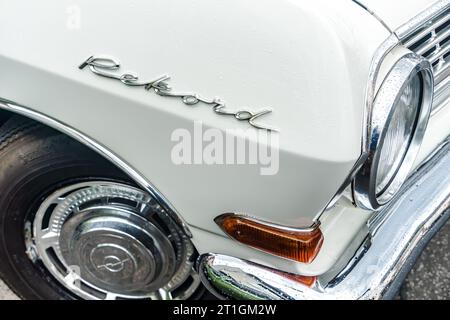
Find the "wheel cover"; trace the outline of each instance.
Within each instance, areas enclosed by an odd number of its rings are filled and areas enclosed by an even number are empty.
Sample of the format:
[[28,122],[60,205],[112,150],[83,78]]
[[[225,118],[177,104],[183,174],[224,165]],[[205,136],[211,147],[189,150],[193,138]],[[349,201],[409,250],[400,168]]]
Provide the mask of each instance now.
[[194,249],[189,239],[182,230],[150,195],[138,189],[126,185],[110,182],[94,181],[74,184],[58,190],[46,198],[40,206],[31,224],[32,239],[26,242],[28,255],[34,260],[39,259],[50,272],[59,282],[73,293],[85,299],[185,299],[192,295],[201,283],[193,267]]

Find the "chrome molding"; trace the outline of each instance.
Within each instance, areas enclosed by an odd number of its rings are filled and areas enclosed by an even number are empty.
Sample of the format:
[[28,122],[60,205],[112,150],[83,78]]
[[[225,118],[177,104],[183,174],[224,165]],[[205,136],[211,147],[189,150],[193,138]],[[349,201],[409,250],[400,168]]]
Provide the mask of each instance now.
[[[365,124],[369,123],[372,112],[376,91],[376,85],[382,64],[386,56],[396,47],[401,43],[395,33],[391,33],[391,35],[379,46],[375,52],[371,62],[368,78],[368,82],[365,95],[365,105],[363,111],[363,123]],[[361,146],[362,153],[350,171],[346,179],[340,187],[334,197],[330,201],[325,208],[316,218],[317,221],[326,210],[332,207],[339,199],[350,185],[353,191],[353,184],[354,178],[368,159],[370,139],[369,138],[369,133],[365,125],[363,128]],[[354,199],[354,192],[351,193]],[[360,4],[355,1],[358,5]]]
[[211,106],[213,111],[220,115],[231,116],[240,121],[246,121],[255,128],[271,131],[279,131],[275,129],[264,124],[258,123],[259,118],[273,111],[270,109],[266,109],[255,112],[250,111],[246,109],[241,109],[237,111],[229,111],[226,106],[225,102],[219,98],[208,99],[194,93],[185,93],[173,92],[167,81],[171,78],[167,75],[163,75],[148,81],[141,81],[137,75],[129,73],[120,74],[116,74],[110,71],[117,71],[120,67],[120,62],[116,59],[111,57],[98,55],[96,56],[91,56],[80,65],[78,69],[83,69],[87,66],[95,74],[106,78],[118,80],[128,86],[134,86],[143,87],[148,91],[152,90],[155,93],[161,96],[179,98],[186,106],[193,106],[201,103],[205,105]]
[[[381,67],[384,60],[387,55],[391,51],[397,46],[399,45],[399,40],[395,34],[391,34],[380,46],[376,51],[372,59],[371,66],[369,71],[368,84],[366,90],[366,95],[365,99],[366,103],[364,110],[364,124],[368,124],[370,120],[373,109],[374,102],[376,93],[376,85]],[[364,125],[362,136],[363,136],[362,143],[362,153],[367,155],[368,151],[370,142],[370,133]]]
[[[416,157],[426,129],[431,110],[433,94],[433,77],[430,63],[426,60],[413,53],[407,53],[398,60],[389,73],[380,88],[373,102],[371,113],[368,118],[367,129],[367,139],[365,147],[368,158],[354,179],[354,193],[356,204],[364,209],[375,210],[388,203],[401,187],[409,174]],[[399,98],[399,94],[408,83],[410,79],[420,73],[422,81],[422,96],[412,137],[405,154],[401,155],[402,159],[398,169],[386,190],[379,196],[376,191],[376,181],[380,152],[383,146],[384,133],[390,122],[396,102]]]
[[[230,298],[241,300],[296,300],[307,287],[292,279],[293,274],[284,273],[268,267],[262,266],[252,262],[228,256],[216,254],[209,254],[201,257],[198,264],[200,279],[209,291],[214,294],[217,298],[225,300]],[[308,288],[311,293],[310,299],[320,299],[320,293]]]
[[270,299],[293,299],[297,300],[320,299],[370,299],[393,298],[417,257],[431,238],[450,217],[450,175],[448,174],[450,166],[450,144],[447,139],[436,154],[410,178],[402,190],[390,204],[385,207],[376,220],[370,223],[370,235],[347,265],[333,280],[322,283],[321,278],[312,289],[293,280],[290,274],[282,272],[244,260],[217,254],[206,254],[199,258],[198,267],[202,281],[220,297]]
[[392,31],[390,28],[381,17],[380,17],[373,11],[365,5],[363,4],[358,0],[351,0],[365,10],[381,23],[385,29],[392,33]]
[[[450,217],[450,177],[448,173],[450,166],[450,148],[447,140],[407,182],[393,200],[388,204],[369,221],[369,235],[345,268],[331,281],[321,282],[313,288],[308,288],[292,281],[289,275],[248,261],[218,254],[207,254],[200,257],[198,265],[202,281],[220,297],[247,298],[253,296],[259,299],[366,299],[392,298],[415,259],[432,236]],[[376,92],[376,86],[382,64],[386,56],[395,48],[403,44],[409,35],[416,31],[432,18],[440,14],[450,6],[450,0],[441,0],[395,31],[381,44],[374,54],[369,72],[364,115],[364,124],[370,123]],[[370,133],[364,126],[361,159],[369,159],[370,143]],[[356,163],[348,177],[354,177],[362,166]],[[335,199],[343,192],[338,192],[327,208],[333,205]],[[344,183],[340,190],[348,186]],[[210,275],[214,275],[216,282]]]
[[[393,32],[378,48],[375,52],[371,62],[368,78],[368,82],[365,95],[365,104],[363,112],[363,123],[365,124],[369,123],[373,109],[373,105],[376,93],[376,85],[382,64],[386,56],[396,47],[400,44],[398,37]],[[353,185],[354,178],[362,168],[369,156],[370,135],[365,125],[362,132],[361,150],[362,151],[360,156],[350,171],[347,177],[334,196],[327,205],[323,211],[318,214],[315,220],[318,220],[326,210],[330,209],[339,199],[343,195],[345,190],[350,186],[352,187],[352,191],[354,191],[354,183]],[[350,195],[355,198],[354,192]]]
[[64,123],[41,113],[28,108],[0,98],[0,109],[6,110],[30,118],[50,127],[65,134],[83,144],[102,156],[116,166],[126,174],[138,185],[146,191],[160,203],[160,204],[183,229],[187,236],[192,237],[186,222],[182,218],[176,211],[167,199],[141,174],[129,165],[126,161],[122,159],[107,148],[93,139]]
[[[366,157],[370,160],[371,131],[366,129],[371,127],[370,126],[375,101],[376,91],[376,85],[378,80],[381,67],[386,56],[395,48],[404,44],[410,36],[425,26],[428,21],[441,14],[446,10],[450,8],[450,0],[440,0],[394,31],[380,46],[374,54],[369,72],[368,83],[366,91],[365,107],[364,112],[364,127],[362,135],[362,153],[361,157]],[[376,205],[374,207],[368,204],[368,194],[363,191],[358,191],[353,179],[352,187],[353,189],[353,199],[363,208],[372,210],[380,207]],[[436,103],[431,115],[436,114],[442,105],[446,103],[450,99],[440,95],[436,95]],[[357,172],[352,171],[349,175],[356,176]],[[357,166],[353,170],[361,171]],[[357,198],[360,199],[359,204]]]
[[398,38],[403,40],[413,33],[417,31],[425,25],[429,20],[445,11],[450,5],[450,0],[439,0],[434,4],[401,26],[395,30],[395,34],[399,37]]
[[[318,222],[323,213],[332,208],[346,192],[347,188],[352,185],[352,182],[358,172],[362,167],[367,160],[368,156],[369,155],[366,153],[361,154],[361,155],[353,166],[345,180],[341,185],[338,190],[322,212],[314,219]],[[348,195],[349,194],[348,198],[353,202],[353,195],[351,190],[347,191]]]
[[[363,110],[363,123],[365,124],[369,123],[373,109],[373,105],[376,93],[376,85],[382,64],[386,56],[400,43],[398,38],[393,32],[377,49],[375,52],[371,62],[368,78],[368,82],[365,95],[365,106]],[[333,197],[322,212],[317,215],[315,219],[316,221],[320,219],[324,212],[332,207],[339,199],[343,195],[345,190],[351,185],[352,189],[351,195],[354,202],[354,183],[353,185],[354,178],[361,169],[369,156],[369,146],[370,142],[369,133],[365,125],[362,132],[361,150],[362,151],[360,156],[350,171],[347,177]]]
[[433,67],[435,82],[435,96],[432,115],[436,114],[446,103],[446,101],[449,97],[450,87],[450,58],[447,56],[450,51],[450,28],[449,24],[450,18],[450,1],[438,1],[435,5],[423,12],[401,27],[396,31],[404,46],[421,56],[429,60]]

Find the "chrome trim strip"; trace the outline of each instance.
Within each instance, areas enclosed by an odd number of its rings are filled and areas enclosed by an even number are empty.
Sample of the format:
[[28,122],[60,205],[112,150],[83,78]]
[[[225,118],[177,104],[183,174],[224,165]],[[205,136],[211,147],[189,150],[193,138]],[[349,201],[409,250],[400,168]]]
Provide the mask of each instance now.
[[[370,120],[372,112],[376,91],[376,85],[381,67],[384,60],[388,53],[400,44],[399,40],[393,32],[377,49],[375,52],[371,62],[368,78],[368,82],[365,95],[365,106],[363,110],[363,122],[364,124],[362,133],[361,150],[361,155],[350,171],[346,179],[322,212],[316,216],[316,220],[320,219],[320,218],[326,210],[332,207],[339,199],[347,188],[349,186],[354,187],[353,183],[355,175],[359,172],[369,156],[369,146],[370,142],[369,135],[366,125]],[[352,192],[353,199],[355,198],[353,190]]]
[[80,132],[72,127],[46,115],[26,107],[19,105],[7,100],[0,98],[0,109],[6,110],[32,119],[50,127],[67,135],[93,150],[115,165],[125,173],[141,187],[151,195],[170,213],[172,217],[183,229],[187,236],[192,237],[192,235],[188,228],[187,224],[171,205],[169,201],[140,173],[129,165],[126,161],[122,159],[107,148],[88,136]]
[[[376,91],[376,85],[380,69],[385,58],[389,52],[399,45],[399,40],[393,32],[377,49],[375,52],[371,62],[368,78],[368,82],[365,95],[365,106],[363,110],[363,121],[364,125],[362,134],[361,149],[361,154],[350,171],[347,177],[333,197],[322,211],[316,216],[315,220],[318,221],[325,211],[332,207],[344,193],[348,186],[353,186],[354,178],[369,157],[369,142],[370,144],[369,134],[365,124],[369,123],[372,112]],[[352,191],[352,195],[354,199],[354,192]]]
[[[408,52],[397,61],[384,80],[371,106],[372,109],[366,125],[366,139],[364,152],[368,154],[367,160],[354,179],[354,195],[356,203],[359,207],[370,210],[375,210],[386,204],[398,191],[410,172],[420,147],[427,125],[431,110],[433,98],[433,79],[432,66],[428,61],[414,53]],[[385,132],[390,123],[394,108],[401,92],[411,78],[418,74],[422,77],[422,98],[417,113],[417,123],[412,133],[411,140],[404,154],[398,154],[402,159],[396,172],[382,194],[378,194],[376,188],[377,173],[380,155],[380,151],[383,147]]]
[[365,5],[363,4],[358,0],[351,0],[365,10],[381,23],[385,29],[392,33],[392,31],[389,26],[385,23],[385,21],[380,18],[377,14]]
[[218,298],[225,300],[229,299],[246,300],[298,300],[298,297],[302,295],[305,288],[309,289],[311,293],[310,299],[320,299],[320,293],[310,289],[289,277],[293,274],[280,272],[274,269],[267,267],[248,261],[224,255],[216,254],[208,254],[200,257],[198,265],[200,279],[207,289]]
[[[335,195],[327,205],[323,211],[316,218],[316,220],[319,221],[322,215],[328,210],[334,206],[337,202],[344,194],[347,188],[352,185],[352,182],[358,172],[362,167],[367,160],[368,156],[368,154],[366,153],[362,153],[361,155],[350,171],[350,172],[345,180],[341,185]],[[353,189],[351,192],[350,200],[354,203],[353,198]]]
[[[450,29],[449,29],[433,38],[416,48],[415,51],[418,55],[422,55],[437,45],[442,41],[446,39],[450,34]],[[446,16],[446,23],[449,19],[450,21],[450,16]],[[436,24],[432,24],[432,29],[436,28]],[[404,44],[408,47],[410,46],[406,44]]]
[[426,22],[436,16],[437,16],[446,10],[450,4],[450,0],[439,0],[431,6],[417,15],[413,18],[395,30],[395,34],[397,35],[399,39],[405,40],[409,36],[422,28],[427,27]]
[[[388,53],[400,44],[400,41],[395,33],[390,30],[390,28],[387,28],[391,34],[376,50],[372,58],[368,76],[368,81],[365,96],[365,106],[363,110],[363,123],[364,125],[362,134],[361,149],[362,151],[360,156],[350,171],[346,179],[324,209],[316,216],[316,220],[320,219],[324,212],[335,204],[349,186],[353,186],[353,179],[360,170],[364,162],[368,158],[369,142],[368,133],[365,126],[369,121],[371,115],[376,92],[376,85],[381,67],[384,60]],[[374,14],[373,12],[356,0],[351,0],[354,2],[365,10],[367,10],[370,14]],[[383,21],[379,21],[384,25],[385,25]],[[354,199],[354,193],[352,192],[352,195]]]
[[411,20],[400,27],[396,32],[403,45],[408,48],[427,59],[433,64],[433,68],[435,81],[435,101],[433,105],[432,117],[445,105],[445,101],[449,96],[448,88],[444,82],[448,82],[448,77],[450,73],[449,63],[445,57],[450,48],[447,43],[443,44],[442,41],[447,42],[447,39],[450,34],[450,27],[445,25],[450,19],[450,0],[442,0],[437,2],[429,8],[419,14]]
[[[438,95],[440,96],[435,96],[434,100],[437,101],[438,101],[432,111],[431,116],[432,117],[440,111],[449,103],[450,103],[450,96],[444,97],[441,96],[443,95]],[[450,84],[450,80],[449,83]],[[450,89],[450,85],[449,86]]]
[[431,238],[450,217],[450,142],[450,136],[432,157],[415,172],[405,185],[402,191],[380,214],[378,219],[371,221],[370,228],[370,235],[341,273],[331,281],[325,284],[318,283],[315,287],[309,288],[296,282],[286,273],[237,258],[215,254],[207,254],[200,257],[197,265],[204,284],[211,288],[220,297],[249,298],[253,295],[260,299],[370,299],[393,298],[398,288],[417,257]]
[[[369,73],[368,85],[366,91],[366,103],[364,111],[364,127],[362,137],[362,155],[370,158],[369,154],[370,134],[366,129],[371,120],[375,98],[375,91],[380,69],[385,57],[396,47],[403,44],[410,39],[407,38],[422,28],[427,28],[426,22],[433,18],[438,16],[450,7],[450,0],[440,0],[401,26],[390,35],[379,47],[374,54]],[[442,107],[449,100],[439,95],[436,100],[436,103],[432,108],[431,116],[435,115]],[[353,198],[357,201],[358,195],[355,191],[355,184],[353,180]],[[350,175],[357,175],[353,171]],[[377,209],[369,206],[371,210]],[[358,204],[361,205],[361,200]],[[368,207],[363,205],[364,208]]]
[[[366,95],[365,99],[366,103],[364,110],[364,124],[368,124],[371,117],[376,91],[376,85],[380,69],[385,58],[389,52],[399,45],[399,40],[395,34],[391,34],[380,46],[376,51],[372,60],[370,69],[369,74],[368,85],[366,91]],[[368,131],[366,127],[364,127],[363,130],[362,149],[362,153],[368,153],[369,147],[369,135]]]

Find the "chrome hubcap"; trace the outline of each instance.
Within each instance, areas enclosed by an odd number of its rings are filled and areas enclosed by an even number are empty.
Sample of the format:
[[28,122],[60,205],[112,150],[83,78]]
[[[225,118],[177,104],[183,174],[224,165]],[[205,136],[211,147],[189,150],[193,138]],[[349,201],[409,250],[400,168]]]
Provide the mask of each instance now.
[[189,239],[162,207],[148,194],[136,188],[116,183],[96,181],[75,184],[57,191],[48,197],[40,206],[32,223],[32,238],[26,241],[29,255],[33,260],[40,259],[57,280],[72,292],[85,299],[135,299],[139,298],[160,299],[186,299],[196,290],[200,283],[199,278],[193,270],[193,259],[194,249]]

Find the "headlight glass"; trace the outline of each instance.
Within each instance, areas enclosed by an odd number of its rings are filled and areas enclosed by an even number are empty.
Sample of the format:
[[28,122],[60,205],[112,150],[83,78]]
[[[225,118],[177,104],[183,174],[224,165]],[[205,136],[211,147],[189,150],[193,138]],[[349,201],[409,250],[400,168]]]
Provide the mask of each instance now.
[[420,107],[421,100],[422,82],[420,77],[417,73],[405,87],[399,98],[393,108],[393,112],[391,120],[386,131],[381,150],[379,150],[380,154],[379,163],[376,176],[376,194],[380,196],[388,187],[402,163],[402,161],[409,147]]

